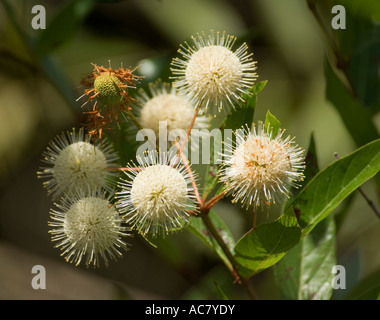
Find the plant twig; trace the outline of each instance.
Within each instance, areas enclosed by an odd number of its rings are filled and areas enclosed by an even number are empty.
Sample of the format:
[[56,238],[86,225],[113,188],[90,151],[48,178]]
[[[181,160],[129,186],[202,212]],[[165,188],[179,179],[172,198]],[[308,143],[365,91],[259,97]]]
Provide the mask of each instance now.
[[348,61],[341,53],[339,48],[331,32],[327,27],[317,9],[315,0],[306,0],[309,8],[317,22],[326,40],[326,41],[332,52],[335,60],[335,64],[336,68],[342,71],[346,79],[346,84],[351,92],[353,96],[355,96],[354,89],[350,80],[350,77],[347,70]]
[[237,282],[243,285],[252,300],[257,300],[257,295],[248,279],[241,277],[238,270],[238,265],[236,260],[217,230],[211,220],[208,214],[202,214],[201,217],[204,223],[209,231],[221,248],[231,264],[230,271],[234,277]]
[[315,0],[307,0],[307,3],[310,10],[314,16],[322,31],[326,39],[327,44],[329,45],[333,53],[336,60],[336,64],[339,69],[341,69],[345,68],[347,63],[346,59],[342,56],[333,36],[330,31],[326,26],[322,18],[317,9]]
[[213,206],[226,195],[227,191],[224,191],[215,196],[205,203],[204,208],[210,210],[212,206]]
[[187,131],[185,136],[184,137],[181,145],[178,151],[178,154],[181,154],[187,141],[190,134],[191,130],[193,127],[197,116],[198,116],[200,105],[200,103],[199,103],[195,110],[193,117]]
[[[366,201],[367,203],[374,212],[379,219],[380,217],[380,212],[379,210],[374,203],[366,194],[361,187],[356,188]],[[341,159],[340,158],[336,151],[334,154],[334,155],[337,159]]]
[[126,111],[129,117],[135,125],[138,128],[136,129],[142,130],[144,129],[140,123],[136,118],[131,111],[130,107],[126,107]]
[[[189,175],[194,192],[196,198],[198,202],[200,207],[202,207],[204,204],[203,200],[201,199],[200,195],[193,173],[191,169],[188,161],[184,154],[181,152],[180,151],[179,155]],[[178,149],[179,150],[180,150],[180,146],[177,140],[174,143]]]
[[199,112],[201,101],[196,108],[191,122],[181,145],[180,145],[177,139],[174,143],[177,148],[177,152],[185,166],[190,178],[194,193],[199,205],[200,214],[195,215],[201,217],[203,221],[210,233],[214,238],[226,256],[230,264],[225,264],[237,282],[243,285],[252,300],[256,300],[257,296],[249,280],[240,276],[238,269],[238,265],[232,253],[212,222],[208,214],[212,206],[225,196],[226,192],[223,192],[212,198],[206,203],[201,197],[187,158],[183,153],[183,150]]

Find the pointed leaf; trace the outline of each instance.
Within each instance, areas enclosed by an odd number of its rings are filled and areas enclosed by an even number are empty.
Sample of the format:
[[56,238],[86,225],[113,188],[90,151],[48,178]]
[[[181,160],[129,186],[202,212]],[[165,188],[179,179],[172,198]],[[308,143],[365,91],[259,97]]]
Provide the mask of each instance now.
[[95,0],[82,0],[80,1],[72,0],[67,2],[61,10],[41,33],[36,43],[36,53],[41,57],[45,55],[65,42],[77,31],[80,24],[88,13],[91,11],[96,2]]
[[249,232],[239,240],[235,247],[235,257],[240,266],[242,267],[240,271],[243,277],[248,277],[269,267],[280,261],[287,251],[288,251],[300,241],[300,230],[292,206],[281,216],[273,222],[259,225],[256,229]]
[[264,128],[267,130],[271,130],[272,131],[272,135],[274,138],[277,134],[279,129],[280,129],[281,125],[280,121],[268,110],[266,115],[266,119],[264,124]]
[[275,272],[276,286],[279,291],[281,299],[305,300],[325,300],[330,299],[333,291],[331,284],[332,279],[334,275],[331,272],[333,267],[336,263],[335,225],[333,217],[330,216],[320,223],[308,236],[303,238],[295,247],[291,249],[281,261],[274,268]]
[[[287,208],[291,205],[294,200],[294,199],[299,193],[306,184],[319,172],[319,168],[315,143],[314,134],[312,133],[310,137],[310,140],[308,150],[305,157],[305,162],[304,179],[301,183],[301,186],[297,188],[293,187],[291,190],[291,197],[288,201],[286,207]],[[295,210],[296,215],[297,215],[297,211]]]
[[262,81],[256,83],[250,90],[250,94],[242,97],[245,101],[243,105],[237,109],[232,111],[230,115],[224,121],[221,126],[221,129],[236,129],[241,127],[247,124],[249,125],[252,123],[257,101],[257,97],[258,93],[262,91],[266,85],[267,81]]
[[351,290],[347,296],[346,295],[345,299],[350,300],[379,300],[380,292],[380,270],[377,270],[376,272],[370,275],[357,284],[355,288]]
[[352,137],[358,147],[363,145],[371,141],[379,138],[379,134],[373,122],[372,117],[368,109],[363,106],[360,101],[351,96],[345,87],[340,81],[328,63],[326,63],[325,66],[326,88],[326,98],[331,101],[335,107]]
[[224,292],[219,285],[215,282],[214,284],[216,289],[218,299],[221,300],[229,300],[227,296],[226,296]]
[[380,138],[358,149],[354,152],[338,160],[317,174],[301,191],[292,204],[297,215],[303,236],[308,233],[321,221],[325,218],[347,197],[363,183],[374,176],[380,169]]

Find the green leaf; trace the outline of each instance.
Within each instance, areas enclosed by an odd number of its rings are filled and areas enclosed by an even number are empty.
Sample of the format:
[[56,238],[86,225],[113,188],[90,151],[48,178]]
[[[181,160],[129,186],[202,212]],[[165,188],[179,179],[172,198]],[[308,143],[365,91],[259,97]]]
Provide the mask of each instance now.
[[302,236],[308,234],[318,223],[324,219],[347,197],[362,184],[374,176],[380,169],[380,139],[372,142],[358,149],[354,152],[336,161],[320,172],[303,188],[292,204],[297,215],[302,232]]
[[[215,194],[216,195],[223,191],[224,187],[224,185],[219,183],[219,179],[217,175],[218,169],[217,165],[212,163],[208,165],[207,170],[205,175],[205,179],[203,191],[203,196],[205,196],[209,195],[212,190],[219,184],[220,184],[220,186]],[[212,154],[214,150],[212,146]]]
[[256,229],[249,232],[239,240],[235,247],[235,256],[236,260],[241,267],[240,273],[244,277],[249,277],[273,265],[282,259],[285,254],[288,251],[299,242],[301,233],[292,206],[282,215],[278,219],[271,223],[258,225]]
[[380,79],[379,75],[380,61],[380,26],[373,25],[373,28],[367,32],[361,35],[361,40],[351,57],[349,66],[350,80],[360,101],[368,108],[373,115],[376,112],[380,111]]
[[221,126],[221,129],[236,129],[241,127],[247,124],[251,125],[253,119],[257,101],[257,96],[264,88],[268,81],[262,81],[256,83],[250,90],[248,95],[243,95],[242,97],[245,102],[241,107],[236,110],[232,111],[230,115],[225,119]]
[[264,124],[264,128],[269,131],[270,129],[272,132],[272,136],[275,137],[276,137],[277,134],[279,129],[280,129],[281,125],[280,121],[268,110],[266,116],[265,122]]
[[219,300],[229,300],[228,298],[223,291],[219,285],[215,282],[214,283],[216,289],[217,295],[217,296]]
[[305,300],[325,300],[330,299],[333,291],[331,281],[334,275],[331,273],[333,265],[336,265],[336,249],[335,226],[333,216],[329,217],[316,226],[316,227],[308,236],[303,238],[295,247],[291,249],[281,261],[275,265],[274,271],[275,271],[276,286],[279,291],[280,299]]
[[[215,239],[210,233],[208,229],[200,217],[192,217],[187,228],[190,231],[201,240],[217,254],[227,266],[231,267],[229,260]],[[231,232],[222,219],[218,217],[219,216],[211,209],[208,215],[211,221],[232,253],[235,243],[235,241]]]
[[[380,2],[377,0],[340,0],[335,2],[345,6],[346,10],[346,18],[347,32],[341,32],[341,30],[334,31],[341,55],[345,57],[347,62],[341,66],[348,75],[349,80],[354,90],[356,98],[373,114],[380,111],[380,79],[378,72],[380,65],[380,26],[374,19],[376,15],[379,20],[380,16]],[[331,4],[326,4],[331,8]]]
[[310,137],[309,145],[308,150],[305,157],[305,163],[306,167],[305,168],[304,173],[305,179],[304,177],[303,185],[306,185],[319,171],[319,167],[315,140],[313,132]]
[[74,89],[75,86],[72,84],[69,77],[59,65],[53,60],[51,56],[47,56],[40,60],[40,67],[42,71],[46,77],[62,96],[70,107],[74,115],[78,117],[78,106],[76,103],[76,99],[78,98],[77,93]]
[[378,271],[370,275],[357,284],[348,294],[345,298],[347,300],[378,300],[380,295],[380,270],[378,270]]
[[335,107],[352,137],[358,147],[379,138],[379,134],[373,122],[372,117],[368,109],[363,106],[357,99],[353,98],[338,78],[328,63],[325,64],[326,88],[326,93],[327,99],[331,101]]
[[[305,157],[305,162],[304,179],[301,184],[302,185],[298,188],[294,187],[291,189],[291,196],[287,202],[287,203],[284,208],[287,208],[293,203],[294,199],[299,193],[306,184],[319,172],[319,168],[317,155],[314,134],[312,133],[310,137],[309,145],[308,150]],[[297,217],[297,213],[298,214],[296,210],[295,211]]]
[[39,37],[36,42],[35,47],[37,55],[41,57],[47,54],[67,41],[78,30],[81,23],[85,17],[92,9],[96,1],[94,0],[82,0],[80,1],[72,0],[67,2],[61,10],[48,25],[46,29],[42,30]]

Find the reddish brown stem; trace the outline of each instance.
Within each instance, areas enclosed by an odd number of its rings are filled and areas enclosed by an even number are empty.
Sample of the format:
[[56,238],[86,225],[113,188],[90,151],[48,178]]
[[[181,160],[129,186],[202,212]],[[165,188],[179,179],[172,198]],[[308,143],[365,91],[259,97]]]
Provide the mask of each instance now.
[[189,126],[185,136],[181,145],[178,151],[179,156],[182,152],[190,134],[191,130],[193,127],[197,116],[199,112],[199,105],[195,110],[192,120]]
[[215,196],[205,203],[204,208],[209,210],[210,209],[219,201],[225,196],[227,192],[225,191],[224,191],[219,194]]
[[[181,151],[179,154],[189,175],[189,177],[191,181],[192,187],[193,187],[195,196],[201,208],[202,206],[203,208],[204,203],[201,198],[199,192],[198,188],[196,184],[194,176],[187,159],[183,153]],[[178,141],[175,141],[175,144],[178,149],[179,151],[180,149],[180,147]]]

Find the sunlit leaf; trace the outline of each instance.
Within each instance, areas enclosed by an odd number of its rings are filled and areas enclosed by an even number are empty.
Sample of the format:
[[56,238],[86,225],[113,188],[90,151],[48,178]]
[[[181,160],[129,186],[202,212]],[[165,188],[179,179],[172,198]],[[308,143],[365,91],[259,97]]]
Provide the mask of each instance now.
[[240,266],[242,266],[241,273],[243,276],[248,277],[261,271],[273,265],[282,259],[285,254],[294,246],[299,242],[301,233],[292,207],[290,207],[283,215],[273,222],[266,224],[259,224],[256,229],[249,232],[242,237],[237,243],[235,247],[235,257]]
[[277,135],[279,128],[280,130],[281,125],[280,121],[268,110],[267,112],[265,121],[264,126],[265,129],[271,131],[273,137],[275,137]]
[[325,218],[347,197],[355,190],[366,181],[373,177],[380,169],[380,139],[372,142],[358,149],[354,152],[338,160],[320,172],[306,185],[295,199],[292,204],[297,215],[303,236],[307,234],[321,221]]

